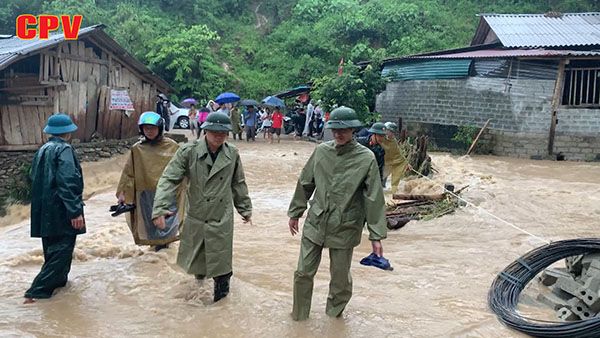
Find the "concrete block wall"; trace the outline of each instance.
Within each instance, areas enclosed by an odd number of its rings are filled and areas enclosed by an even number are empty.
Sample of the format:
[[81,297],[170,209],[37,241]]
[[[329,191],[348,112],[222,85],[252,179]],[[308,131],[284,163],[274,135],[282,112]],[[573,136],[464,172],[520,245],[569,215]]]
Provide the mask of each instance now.
[[[402,118],[405,125],[417,124],[450,125],[475,125],[481,127],[487,119],[491,119],[489,135],[494,141],[493,154],[528,158],[543,156],[547,153],[548,136],[551,122],[551,103],[555,80],[515,79],[507,80],[500,78],[472,77],[464,79],[417,80],[388,83],[386,90],[377,97],[376,110],[382,114],[384,120],[397,121],[398,117]],[[555,153],[561,152],[567,160],[594,160],[600,152],[600,109],[580,109],[560,108],[558,112],[559,122],[557,126],[555,142]],[[577,146],[577,141],[586,140],[585,146]]]

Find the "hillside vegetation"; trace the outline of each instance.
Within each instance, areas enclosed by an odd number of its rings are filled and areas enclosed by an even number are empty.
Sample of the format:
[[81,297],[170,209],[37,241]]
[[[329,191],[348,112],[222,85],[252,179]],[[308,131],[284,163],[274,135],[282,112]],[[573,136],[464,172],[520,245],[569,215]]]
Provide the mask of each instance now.
[[[129,51],[175,87],[177,97],[211,98],[223,90],[233,90],[244,96],[258,99],[286,88],[311,81],[329,84],[326,80],[336,75],[341,57],[347,61],[376,60],[386,57],[457,47],[468,45],[478,22],[477,13],[542,13],[550,10],[567,12],[598,11],[600,6],[598,0],[566,0],[562,1],[520,0],[487,1],[477,0],[258,0],[251,1],[230,0],[3,0],[0,4],[0,32],[13,34],[17,15],[26,13],[79,14],[84,15],[84,26],[100,23],[107,24],[107,32]],[[372,93],[365,93],[369,102]]]

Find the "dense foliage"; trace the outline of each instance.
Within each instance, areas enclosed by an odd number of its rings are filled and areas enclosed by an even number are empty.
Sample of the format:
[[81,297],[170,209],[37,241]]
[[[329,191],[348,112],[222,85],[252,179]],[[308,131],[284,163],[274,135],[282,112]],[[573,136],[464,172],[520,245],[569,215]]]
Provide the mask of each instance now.
[[16,15],[27,13],[80,14],[84,15],[84,26],[100,23],[107,24],[107,32],[128,50],[174,86],[178,97],[192,96],[207,99],[224,90],[236,91],[243,96],[258,99],[286,88],[311,81],[318,85],[317,93],[329,104],[353,104],[361,113],[373,108],[375,93],[383,88],[373,67],[361,73],[347,65],[341,78],[337,78],[337,67],[341,58],[351,62],[457,47],[468,45],[478,22],[476,14],[484,12],[513,13],[539,13],[549,11],[594,11],[600,8],[599,0],[407,0],[402,2],[395,0],[83,0],[3,0],[0,4],[0,33],[13,33]]

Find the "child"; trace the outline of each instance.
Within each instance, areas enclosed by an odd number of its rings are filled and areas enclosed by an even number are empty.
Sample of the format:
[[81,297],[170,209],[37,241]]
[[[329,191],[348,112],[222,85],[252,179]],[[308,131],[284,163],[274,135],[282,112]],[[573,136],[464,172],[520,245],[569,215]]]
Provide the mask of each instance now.
[[32,181],[31,222],[31,237],[41,237],[42,241],[44,257],[44,264],[30,287],[25,294],[25,304],[35,303],[35,299],[43,299],[51,297],[55,289],[66,285],[70,269],[77,235],[86,233],[83,209],[84,204],[82,199],[83,185],[82,171],[75,152],[68,142],[71,138],[71,133],[76,131],[77,127],[68,115],[58,114],[50,117],[43,131],[52,136],[35,154],[31,168],[30,176]]
[[267,138],[271,141],[269,142],[272,143],[272,135],[271,131],[272,121],[270,111],[266,108],[261,116],[262,124],[263,138]]
[[193,137],[194,135],[198,126],[197,115],[197,111],[194,104],[191,104],[188,113],[188,120],[190,124],[190,130]]
[[135,204],[135,209],[127,214],[127,221],[136,244],[141,245],[154,245],[156,251],[166,248],[169,243],[178,239],[178,233],[184,213],[183,212],[184,198],[183,194],[179,194],[178,198],[172,202],[170,209],[170,216],[167,220],[167,227],[161,230],[154,226],[152,219],[153,202],[157,184],[163,171],[179,147],[176,142],[163,136],[164,119],[154,112],[144,112],[139,119],[138,126],[143,139],[132,146],[120,179],[116,194],[119,203]]
[[[272,134],[276,134],[277,136],[277,143],[280,143],[280,137],[281,131],[283,127],[283,123],[284,115],[280,112],[279,108],[275,108],[275,110],[272,115]],[[271,134],[270,144],[271,143],[273,143],[273,138]]]

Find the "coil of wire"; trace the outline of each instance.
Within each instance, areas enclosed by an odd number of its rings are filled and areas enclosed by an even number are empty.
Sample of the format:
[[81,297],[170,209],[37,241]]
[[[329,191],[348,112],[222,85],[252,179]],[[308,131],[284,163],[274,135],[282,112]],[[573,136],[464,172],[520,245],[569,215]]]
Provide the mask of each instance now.
[[600,253],[600,238],[586,238],[580,239],[557,241],[532,250],[509,265],[499,274],[493,282],[488,294],[488,304],[492,311],[496,313],[500,321],[511,328],[535,337],[600,337],[600,317],[596,317],[586,320],[571,322],[551,322],[527,318],[520,315],[517,310],[520,294],[527,284],[539,273],[554,263],[567,257],[590,253]]

